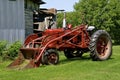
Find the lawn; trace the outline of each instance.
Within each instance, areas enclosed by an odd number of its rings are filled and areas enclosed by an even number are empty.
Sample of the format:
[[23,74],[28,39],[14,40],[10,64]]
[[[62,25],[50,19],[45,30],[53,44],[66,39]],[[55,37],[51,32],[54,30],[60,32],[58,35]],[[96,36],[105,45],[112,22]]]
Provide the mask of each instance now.
[[11,61],[0,62],[0,80],[120,80],[120,46],[114,46],[113,49],[113,54],[111,58],[111,59],[104,61],[93,61],[89,58],[89,54],[87,54],[83,55],[83,59],[75,59],[67,60],[61,52],[60,59],[60,63],[57,65],[42,66],[38,68],[23,70],[11,70],[6,68],[6,67],[10,62]]

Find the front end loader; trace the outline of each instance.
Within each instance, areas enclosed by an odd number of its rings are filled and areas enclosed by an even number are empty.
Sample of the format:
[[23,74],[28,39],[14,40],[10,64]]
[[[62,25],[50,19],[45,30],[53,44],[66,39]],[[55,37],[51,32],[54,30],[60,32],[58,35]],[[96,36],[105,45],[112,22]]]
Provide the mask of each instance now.
[[76,27],[72,28],[74,26],[70,25],[66,25],[66,22],[64,18],[63,28],[53,29],[47,29],[44,31],[29,35],[26,39],[23,45],[20,50],[20,52],[18,58],[9,65],[7,66],[10,68],[19,68],[17,69],[32,68],[38,67],[42,64],[57,64],[59,61],[59,56],[58,51],[63,51],[65,55],[68,59],[76,57],[81,57],[83,53],[88,52],[90,52],[90,56],[92,59],[93,60],[97,60],[101,61],[106,60],[110,58],[112,54],[112,43],[110,35],[104,30],[98,30],[93,33],[94,28],[95,28],[94,26],[90,26],[84,25],[83,24]]

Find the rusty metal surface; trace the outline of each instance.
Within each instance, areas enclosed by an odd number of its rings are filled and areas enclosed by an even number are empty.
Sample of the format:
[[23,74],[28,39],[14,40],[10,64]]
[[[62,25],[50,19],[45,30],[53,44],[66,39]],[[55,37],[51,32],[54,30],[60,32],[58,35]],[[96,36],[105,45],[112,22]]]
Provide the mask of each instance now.
[[8,65],[7,68],[14,68],[18,66],[24,62],[24,58],[22,54],[23,53],[19,53],[18,58],[14,60],[11,64]]
[[[86,30],[85,25],[81,25],[76,28],[72,29],[49,29],[43,32],[41,37],[39,37],[36,35],[32,35],[32,37],[28,37],[25,41],[26,41],[22,48],[20,50],[22,54],[20,55],[19,55],[18,59],[17,59],[12,63],[8,66],[12,66],[21,65],[25,62],[27,62],[25,66],[24,64],[24,68],[30,68],[39,67],[41,62],[41,58],[43,54],[44,54],[47,49],[52,49],[65,50],[66,48],[77,49],[75,48],[80,49],[84,48],[82,49],[88,48],[89,43],[90,39],[89,35]],[[27,42],[27,46],[26,44]]]
[[38,67],[38,62],[37,65],[34,61],[34,56],[37,54],[35,53],[39,51],[36,51],[39,49],[32,49],[26,48],[22,48],[19,50],[23,53],[19,53],[19,54],[18,58],[13,61],[12,63],[7,66],[8,68],[13,69],[18,69],[18,70],[22,69],[31,68]]

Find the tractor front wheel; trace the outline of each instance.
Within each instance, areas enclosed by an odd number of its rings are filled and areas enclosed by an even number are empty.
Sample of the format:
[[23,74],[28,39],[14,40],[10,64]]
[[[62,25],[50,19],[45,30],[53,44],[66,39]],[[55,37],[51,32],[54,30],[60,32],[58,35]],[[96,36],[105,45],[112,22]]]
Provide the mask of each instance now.
[[93,61],[94,59],[95,61],[98,60],[102,61],[105,60],[109,59],[112,54],[112,42],[110,36],[106,31],[102,30],[100,30],[96,31],[91,37],[91,40],[89,48],[91,53],[90,54],[90,55]]
[[51,64],[55,65],[58,64],[59,60],[59,55],[57,51],[53,49],[50,49],[46,51],[42,56],[42,63],[47,65]]

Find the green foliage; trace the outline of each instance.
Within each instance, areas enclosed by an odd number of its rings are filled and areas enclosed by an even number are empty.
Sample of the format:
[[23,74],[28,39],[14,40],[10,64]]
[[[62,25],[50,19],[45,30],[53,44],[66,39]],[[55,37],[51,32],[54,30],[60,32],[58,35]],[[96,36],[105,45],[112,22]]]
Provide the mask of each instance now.
[[[80,25],[82,21],[82,20],[83,19],[79,18],[79,14],[81,13],[78,12],[66,12],[66,20],[67,24],[72,24],[74,26]],[[63,26],[61,25],[64,23],[62,23],[64,16],[63,18],[63,13],[58,13],[57,16],[57,24],[59,28]]]
[[63,13],[58,13],[57,16],[57,27],[60,28],[62,27],[63,15]]
[[81,15],[79,16],[84,18],[83,19],[82,23],[84,23],[89,25],[93,25],[100,29],[103,29],[108,31],[114,40],[116,44],[120,44],[120,38],[119,40],[120,34],[119,35],[120,29],[120,5],[119,7],[120,3],[120,0],[80,0],[79,2],[74,5],[75,11],[80,13]]
[[17,55],[21,46],[21,43],[18,41],[9,46],[8,50],[7,48],[8,54],[7,55],[11,58],[15,58]]
[[7,46],[7,42],[5,41],[0,41],[0,63],[2,60],[4,51],[5,51]]
[[4,41],[1,41],[0,44],[0,51],[1,55],[0,56],[1,56],[3,60],[10,59],[14,59],[17,55],[21,46],[21,43],[18,41],[17,41],[14,43],[10,45],[6,44],[8,43]]
[[80,13],[78,12],[67,12],[66,16],[67,22],[68,24],[72,24],[73,26],[77,26],[81,24],[82,20],[81,16],[79,19],[79,17]]
[[7,42],[5,41],[0,41],[0,56],[2,56],[2,53],[6,50]]

